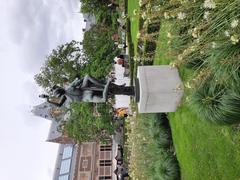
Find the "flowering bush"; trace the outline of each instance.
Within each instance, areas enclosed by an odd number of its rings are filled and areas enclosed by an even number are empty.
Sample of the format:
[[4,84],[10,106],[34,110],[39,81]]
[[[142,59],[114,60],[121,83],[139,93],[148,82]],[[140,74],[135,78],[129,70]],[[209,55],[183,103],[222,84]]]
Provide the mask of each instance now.
[[[209,119],[214,122],[225,123],[240,123],[240,118],[236,119],[235,115],[239,113],[240,116],[240,109],[232,106],[238,105],[240,98],[240,90],[236,90],[240,83],[240,21],[240,12],[239,14],[240,5],[239,0],[231,0],[227,1],[223,0],[205,0],[193,1],[171,0],[165,3],[161,8],[162,15],[161,19],[172,24],[172,30],[166,34],[169,39],[169,46],[177,58],[174,62],[170,63],[174,66],[191,68],[195,71],[193,79],[206,79],[211,74],[213,80],[203,85],[201,80],[196,81],[192,81],[188,84],[191,89],[194,104],[198,107],[197,111],[200,116],[205,119]],[[211,96],[207,93],[213,93],[212,88],[217,87],[220,81],[224,88],[228,89],[226,97],[225,95],[219,99],[216,99],[217,102],[226,102],[224,98],[232,99],[231,107],[225,104],[223,104],[233,110],[222,109],[222,107],[216,108],[215,104],[210,104],[216,101],[207,101],[210,103],[203,103],[204,96],[196,101],[196,97],[202,96],[205,92],[206,97]],[[204,70],[204,74],[200,73]],[[213,113],[213,117],[209,115]],[[223,113],[224,111],[227,115]]]
[[[176,159],[173,155],[171,136],[171,132],[169,130],[168,122],[165,115],[161,114],[147,114],[145,115],[139,115],[127,118],[127,135],[128,139],[125,145],[127,146],[130,153],[129,161],[129,165],[130,175],[132,179],[140,179],[138,180],[147,179],[161,179],[161,177],[170,177],[175,180],[179,175],[179,168]],[[159,132],[163,130],[168,129],[164,134],[167,133],[167,137],[163,136],[163,134]],[[159,146],[159,141],[163,142],[163,146]],[[168,169],[172,169],[172,171],[167,171]],[[161,169],[163,171],[158,171]]]

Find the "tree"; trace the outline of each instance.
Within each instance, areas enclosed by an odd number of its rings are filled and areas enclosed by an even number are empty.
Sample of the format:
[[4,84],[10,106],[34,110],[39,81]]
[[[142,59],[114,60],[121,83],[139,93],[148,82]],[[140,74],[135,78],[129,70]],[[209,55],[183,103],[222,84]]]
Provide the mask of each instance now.
[[69,137],[73,138],[79,142],[79,143],[84,142],[94,141],[97,142],[106,142],[109,138],[110,140],[111,136],[114,132],[115,127],[114,126],[111,121],[111,116],[108,111],[105,111],[110,108],[105,105],[106,106],[101,113],[101,114],[102,115],[97,117],[93,115],[93,105],[89,103],[85,103],[81,102],[82,103],[73,103],[71,106],[71,114],[69,119],[67,122],[64,126],[64,131]]
[[114,31],[109,28],[107,28],[103,25],[101,24],[97,24],[93,26],[92,27],[92,28],[84,34],[83,47],[85,53],[88,58],[89,58],[90,62],[88,66],[92,68],[88,68],[88,73],[98,78],[103,78],[109,71],[112,66],[113,59],[118,53],[119,55],[119,50],[114,50],[114,43],[111,39],[112,34],[114,34]]
[[110,0],[80,0],[81,2],[81,12],[85,13],[89,13],[97,15],[95,14],[101,9],[107,10],[108,9],[107,6],[109,4]]
[[69,43],[67,43],[63,45],[58,46],[56,49],[52,50],[51,54],[47,57],[45,63],[41,69],[39,74],[36,74],[34,78],[38,85],[44,88],[44,89],[48,89],[54,85],[58,85],[62,86],[63,85],[67,82],[71,82],[76,76],[77,75],[81,75],[85,74],[84,70],[88,61],[88,59],[85,55],[82,49],[79,48],[79,42],[77,42],[73,40]]

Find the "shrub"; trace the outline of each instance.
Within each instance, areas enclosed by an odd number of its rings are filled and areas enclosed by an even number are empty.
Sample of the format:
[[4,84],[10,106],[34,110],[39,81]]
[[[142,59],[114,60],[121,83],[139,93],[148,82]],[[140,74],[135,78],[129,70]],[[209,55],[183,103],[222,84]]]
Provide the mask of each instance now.
[[170,149],[170,147],[172,144],[171,132],[170,129],[168,129],[164,127],[161,127],[160,125],[159,130],[159,135],[158,144],[159,148]]
[[160,20],[159,22],[153,23],[151,23],[148,25],[147,32],[149,34],[157,32],[161,31],[160,30]]
[[193,107],[194,106],[195,106],[195,110],[201,118],[208,120],[215,123],[222,124],[232,124],[239,123],[240,121],[240,108],[239,110],[240,104],[240,97],[239,88],[235,87],[227,88],[222,84],[220,84],[213,78],[207,78],[193,93],[191,97]]
[[207,59],[209,66],[214,73],[215,77],[220,80],[230,85],[236,84],[240,84],[240,60],[239,62],[240,54],[240,44],[235,45],[231,44],[227,43],[229,44],[224,44],[221,46],[217,48],[212,50],[211,53],[212,55]]
[[157,46],[155,42],[147,41],[146,43],[145,52],[147,53],[154,52],[156,50],[156,46]]
[[178,163],[175,157],[172,155],[168,153],[164,152],[162,152],[159,160],[155,162],[154,170],[155,170],[154,180],[175,180],[180,179],[180,176]]

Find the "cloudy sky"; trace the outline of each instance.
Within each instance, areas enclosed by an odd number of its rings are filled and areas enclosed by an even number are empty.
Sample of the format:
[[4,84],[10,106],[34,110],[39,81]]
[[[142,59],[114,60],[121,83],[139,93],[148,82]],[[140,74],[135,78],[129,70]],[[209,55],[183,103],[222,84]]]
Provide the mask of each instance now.
[[1,59],[0,72],[0,80],[1,84],[0,89],[0,112],[1,116],[0,137],[0,180],[50,180],[52,177],[58,145],[57,144],[45,142],[47,137],[50,124],[48,120],[35,117],[30,113],[31,107],[41,102],[38,98],[39,90],[33,79],[34,74],[38,73],[46,55],[50,53],[53,48],[60,44],[71,41],[72,39],[81,40],[82,36],[81,31],[84,25],[82,17],[79,11],[79,0],[0,0],[0,25],[0,55]]

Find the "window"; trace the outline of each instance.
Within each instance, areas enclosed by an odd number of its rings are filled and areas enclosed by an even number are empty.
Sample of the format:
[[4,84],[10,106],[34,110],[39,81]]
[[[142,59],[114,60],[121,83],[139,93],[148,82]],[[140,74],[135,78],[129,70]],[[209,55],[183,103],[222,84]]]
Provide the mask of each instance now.
[[105,146],[100,146],[100,151],[111,151],[112,150],[112,146],[110,145],[103,145]]
[[110,180],[111,178],[111,176],[101,176],[100,175],[99,180]]
[[62,175],[64,176],[59,176],[58,180],[68,180],[69,175]]
[[99,164],[100,162],[100,166],[111,166],[112,163],[111,160],[100,160]]
[[61,162],[60,173],[61,174],[65,174],[69,172],[70,171],[71,159],[66,159],[68,160],[64,160]]
[[68,146],[64,148],[63,153],[62,159],[70,158],[72,155],[73,147],[72,146]]

